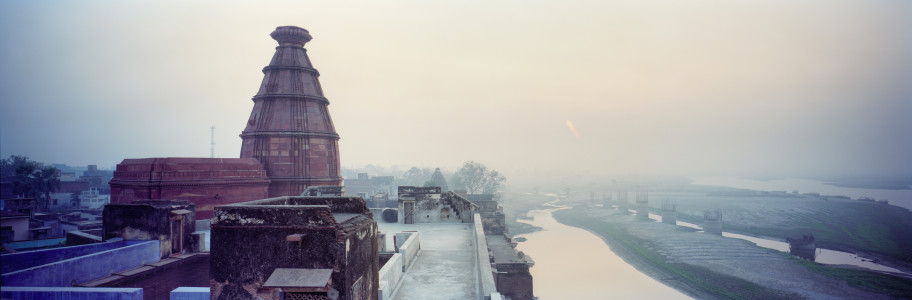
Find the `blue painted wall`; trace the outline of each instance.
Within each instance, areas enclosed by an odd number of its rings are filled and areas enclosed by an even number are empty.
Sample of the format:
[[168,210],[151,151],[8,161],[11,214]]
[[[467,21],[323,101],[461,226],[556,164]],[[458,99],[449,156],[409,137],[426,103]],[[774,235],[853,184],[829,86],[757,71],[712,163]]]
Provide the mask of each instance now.
[[[4,274],[50,263],[112,249],[123,247],[129,245],[128,241],[119,240],[94,244],[39,250],[6,254],[1,255],[2,263],[0,263],[0,274]],[[137,241],[131,244],[139,242]]]
[[0,291],[0,298],[14,300],[51,299],[84,300],[143,300],[142,288],[86,288],[68,287],[64,288],[60,287],[10,287],[4,286]]
[[93,254],[73,258],[1,275],[3,286],[20,286],[43,287],[70,287],[74,284],[82,283],[146,264],[159,261],[160,257],[159,240],[145,241],[120,248],[98,252]]
[[180,287],[170,292],[170,300],[210,300],[210,288],[206,287]]

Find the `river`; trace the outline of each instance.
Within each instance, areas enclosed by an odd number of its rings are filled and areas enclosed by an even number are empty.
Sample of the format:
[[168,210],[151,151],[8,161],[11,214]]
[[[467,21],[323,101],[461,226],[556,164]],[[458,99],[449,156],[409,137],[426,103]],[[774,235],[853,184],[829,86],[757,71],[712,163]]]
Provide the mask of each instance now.
[[693,184],[719,186],[762,191],[785,191],[790,192],[798,190],[801,193],[818,193],[822,195],[847,196],[855,199],[863,197],[867,197],[879,200],[884,199],[889,200],[889,204],[912,210],[912,189],[899,190],[881,189],[853,188],[842,187],[830,185],[822,181],[806,179],[788,178],[784,179],[760,180],[736,177],[695,177]]
[[669,287],[637,270],[617,256],[601,238],[583,229],[564,225],[556,221],[551,213],[564,207],[535,210],[528,213],[534,219],[519,221],[543,228],[541,231],[517,236],[527,238],[525,242],[520,243],[516,248],[535,259],[535,266],[530,271],[535,279],[534,294],[544,300],[561,299],[691,299],[686,295]]

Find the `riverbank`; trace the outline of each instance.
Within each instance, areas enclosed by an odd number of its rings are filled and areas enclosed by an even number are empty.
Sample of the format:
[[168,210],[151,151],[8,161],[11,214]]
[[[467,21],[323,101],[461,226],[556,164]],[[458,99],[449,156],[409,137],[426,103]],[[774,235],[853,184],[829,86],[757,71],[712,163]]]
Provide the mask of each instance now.
[[[694,186],[685,191],[657,191],[649,193],[651,199],[676,199],[678,220],[700,224],[705,211],[718,210],[722,211],[722,222],[723,230],[747,235],[771,237],[784,242],[786,238],[796,238],[806,234],[814,234],[818,247],[838,250],[849,250],[880,261],[885,261],[892,267],[908,272],[912,269],[912,238],[912,213],[904,208],[874,203],[852,200],[836,196],[798,195],[780,195],[746,190],[705,188]],[[659,203],[651,204],[653,208]]]
[[579,205],[575,208],[554,212],[555,219],[564,224],[585,229],[601,237],[617,255],[642,272],[680,291],[699,299],[855,298],[875,299],[891,297],[912,297],[909,280],[871,272],[826,266],[800,260],[780,252],[759,247],[746,241],[679,229],[675,226],[649,221],[642,221],[612,209]]

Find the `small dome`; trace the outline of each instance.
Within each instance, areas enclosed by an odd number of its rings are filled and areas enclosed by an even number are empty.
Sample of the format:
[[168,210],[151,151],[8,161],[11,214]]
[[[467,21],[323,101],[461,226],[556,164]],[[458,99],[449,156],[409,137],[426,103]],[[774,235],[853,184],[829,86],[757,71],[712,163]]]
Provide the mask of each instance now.
[[307,30],[296,26],[279,26],[269,35],[274,39],[279,42],[280,46],[296,46],[303,47],[305,43],[309,42],[312,38],[312,37]]

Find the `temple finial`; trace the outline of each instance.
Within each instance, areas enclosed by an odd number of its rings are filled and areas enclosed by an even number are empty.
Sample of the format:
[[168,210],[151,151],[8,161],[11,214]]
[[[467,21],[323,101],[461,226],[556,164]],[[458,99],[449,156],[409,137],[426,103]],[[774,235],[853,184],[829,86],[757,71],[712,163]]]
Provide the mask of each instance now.
[[280,46],[297,46],[302,47],[313,38],[312,37],[307,30],[296,26],[279,26],[269,35],[278,42]]

